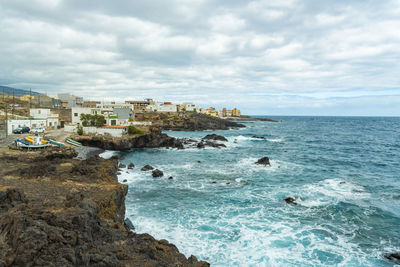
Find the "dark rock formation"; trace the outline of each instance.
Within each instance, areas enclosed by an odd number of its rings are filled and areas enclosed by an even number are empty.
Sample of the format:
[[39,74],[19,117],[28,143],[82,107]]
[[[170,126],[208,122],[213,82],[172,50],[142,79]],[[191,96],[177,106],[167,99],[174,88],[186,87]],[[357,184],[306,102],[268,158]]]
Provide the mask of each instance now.
[[262,136],[252,136],[252,138],[265,140],[266,138]]
[[135,166],[133,162],[132,162],[128,165],[128,169],[133,169]]
[[290,204],[297,205],[296,199],[292,197],[288,197],[284,199],[286,203]]
[[[126,229],[125,212],[125,196],[127,192],[127,186],[119,183],[115,178],[119,162],[114,158],[108,160],[97,157],[82,161],[61,155],[57,152],[33,152],[7,151],[5,155],[0,155],[0,211],[0,266],[198,266],[209,266],[207,262],[198,261],[194,256],[187,258],[173,245],[164,240],[159,241],[147,234],[136,234]],[[40,162],[41,166],[53,166],[50,171],[46,170],[37,176],[38,172],[31,175],[27,172],[33,163]],[[23,177],[20,170],[25,170]]]
[[145,165],[145,166],[141,168],[141,171],[147,171],[155,169],[153,167],[149,165]]
[[201,139],[204,140],[209,140],[222,141],[227,142],[228,140],[223,136],[215,134],[209,134],[207,135]]
[[165,130],[186,131],[193,131],[214,130],[227,130],[231,128],[241,127],[245,127],[245,125],[239,123],[224,119],[219,118],[197,113],[194,113],[187,116],[183,117],[178,120],[171,120],[163,121],[160,126]]
[[133,224],[129,218],[125,218],[124,223],[125,228],[129,231],[134,231],[135,229],[134,225]]
[[126,165],[122,163],[120,163],[118,167],[121,168],[126,168]]
[[226,147],[226,145],[213,142],[209,141],[202,141],[197,144],[197,148],[202,149],[200,148],[211,147],[217,148]]
[[167,179],[172,180],[174,178],[171,176]]
[[396,264],[400,264],[400,252],[398,253],[393,253],[385,254],[384,257],[389,260],[395,263]]
[[127,182],[127,179],[124,179],[123,182]]
[[118,138],[107,136],[98,135],[94,136],[78,136],[80,135],[73,136],[74,140],[80,142],[84,145],[90,146],[97,147],[109,150],[118,150],[122,151],[129,150],[135,148],[157,148],[162,147],[183,149],[183,143],[179,139],[169,136],[158,131],[150,132],[152,133],[136,136],[129,136],[129,135]]
[[255,164],[266,165],[264,166],[269,165],[270,167],[271,163],[270,165],[270,159],[267,157],[262,157],[264,158],[260,158],[256,163],[255,161]]
[[164,175],[163,172],[157,169],[156,169],[152,171],[152,177],[156,178],[161,177]]

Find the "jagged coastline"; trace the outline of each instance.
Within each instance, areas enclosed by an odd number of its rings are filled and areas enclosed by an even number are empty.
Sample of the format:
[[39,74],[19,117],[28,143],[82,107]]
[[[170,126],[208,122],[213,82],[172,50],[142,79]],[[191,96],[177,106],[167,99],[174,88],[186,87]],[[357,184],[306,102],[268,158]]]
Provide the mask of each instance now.
[[128,230],[124,224],[126,185],[118,183],[116,177],[118,166],[117,158],[105,159],[95,156],[85,160],[75,159],[77,153],[71,149],[49,149],[41,152],[2,151],[0,155],[0,214],[0,266],[198,266],[210,266],[207,262],[199,261],[193,256],[187,258],[172,244],[165,240],[157,240],[147,234],[137,234]]

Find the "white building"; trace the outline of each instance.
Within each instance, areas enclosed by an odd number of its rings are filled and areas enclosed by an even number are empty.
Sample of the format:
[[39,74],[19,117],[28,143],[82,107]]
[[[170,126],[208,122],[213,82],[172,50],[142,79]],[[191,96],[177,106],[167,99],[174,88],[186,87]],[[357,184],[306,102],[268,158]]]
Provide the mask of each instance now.
[[46,119],[31,119],[28,118],[24,119],[8,119],[7,122],[8,126],[7,127],[8,131],[7,129],[8,134],[12,134],[12,131],[20,127],[29,127],[30,129],[35,128],[43,127],[44,128],[46,127],[47,123]]
[[[54,127],[56,128],[59,124],[59,114],[53,114],[50,109],[38,108],[31,108],[30,111],[30,117],[34,118],[35,119],[42,119],[46,120],[46,125],[43,127]],[[35,128],[37,127],[32,127]]]
[[145,108],[147,109],[156,112],[177,112],[178,109],[176,104],[172,104],[171,102],[157,102],[152,105],[149,105]]
[[189,111],[191,112],[196,111],[196,107],[195,104],[191,103],[184,103],[181,105],[185,111]]
[[89,114],[94,115],[99,113],[100,116],[100,109],[98,108],[89,108],[77,107],[73,107],[71,108],[72,120],[72,124],[74,125],[78,124],[82,124],[80,117],[81,114]]

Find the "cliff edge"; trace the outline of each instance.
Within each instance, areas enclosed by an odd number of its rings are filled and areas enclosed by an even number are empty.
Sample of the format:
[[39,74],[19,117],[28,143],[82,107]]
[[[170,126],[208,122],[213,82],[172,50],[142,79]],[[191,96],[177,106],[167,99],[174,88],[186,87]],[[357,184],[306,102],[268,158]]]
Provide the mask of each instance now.
[[207,262],[197,260],[194,256],[187,258],[172,244],[165,240],[157,240],[147,234],[135,234],[124,227],[125,206],[124,202],[128,187],[116,181],[117,158],[103,159],[97,156],[83,161],[72,158],[76,156],[75,151],[70,149],[50,149],[40,152],[3,151],[0,157],[0,231],[0,266],[199,266],[209,266]]

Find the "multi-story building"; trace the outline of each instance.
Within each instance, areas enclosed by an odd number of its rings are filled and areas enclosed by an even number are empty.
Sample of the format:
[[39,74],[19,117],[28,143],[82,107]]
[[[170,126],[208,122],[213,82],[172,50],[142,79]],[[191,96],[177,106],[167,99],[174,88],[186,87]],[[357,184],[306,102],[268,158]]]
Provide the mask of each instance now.
[[60,101],[60,105],[63,107],[67,108],[78,107],[82,107],[83,105],[83,98],[81,97],[76,96],[72,94],[66,93],[62,94],[58,94],[58,98]]

